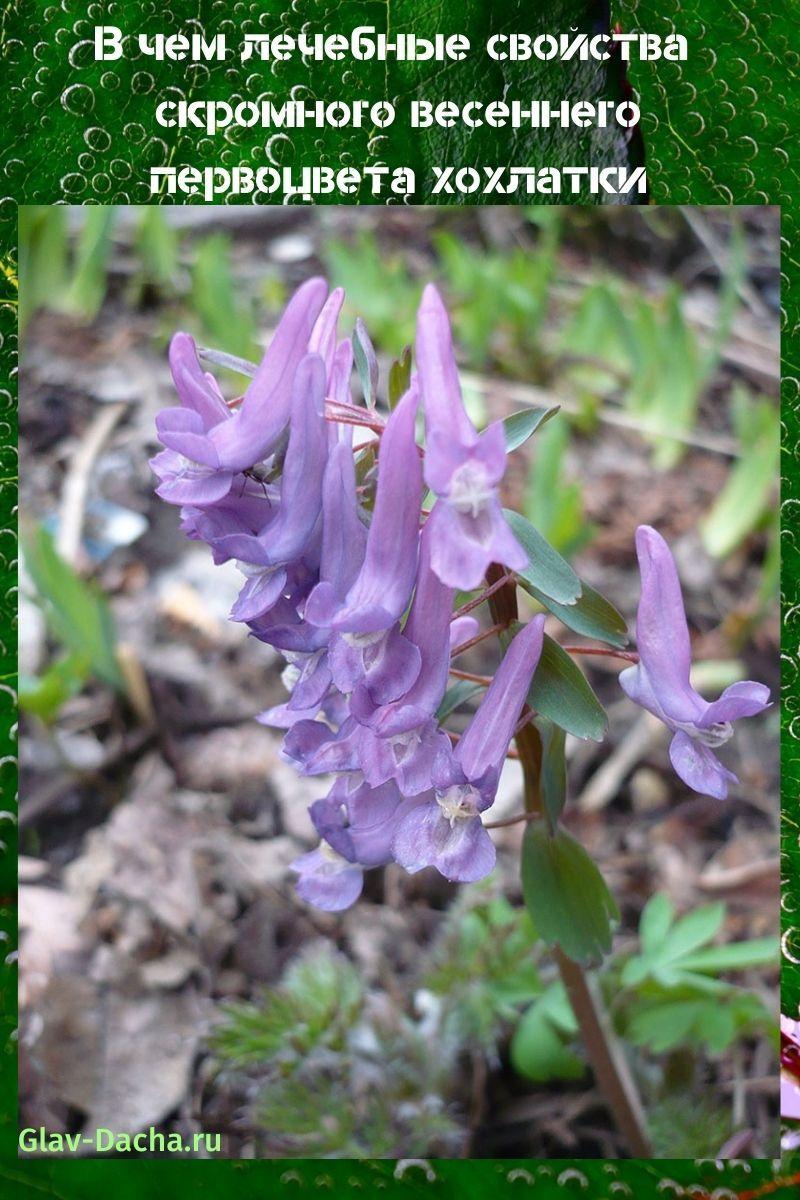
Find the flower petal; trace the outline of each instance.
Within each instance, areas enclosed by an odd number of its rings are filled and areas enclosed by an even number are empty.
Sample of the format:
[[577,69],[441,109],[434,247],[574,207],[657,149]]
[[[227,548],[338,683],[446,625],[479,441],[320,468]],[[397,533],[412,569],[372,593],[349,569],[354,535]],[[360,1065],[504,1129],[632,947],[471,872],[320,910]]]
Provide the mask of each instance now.
[[765,685],[752,681],[740,681],[728,687],[717,700],[711,703],[696,724],[702,729],[718,723],[731,722],[741,718],[757,715],[770,705],[770,691]]
[[665,540],[656,530],[648,526],[640,526],[636,533],[636,547],[641,575],[641,595],[637,613],[637,639],[640,659],[655,698],[666,715],[677,721],[690,722],[701,716],[707,704],[690,685],[691,648],[680,583],[674,559]]
[[319,849],[298,857],[289,867],[300,875],[295,887],[301,898],[322,910],[332,912],[344,910],[352,905],[360,896],[363,886],[363,872],[360,866],[351,864],[344,860],[333,859]]
[[537,614],[513,639],[493,680],[468,726],[458,743],[453,756],[468,780],[476,782],[489,772],[498,773],[505,759],[530,683],[539,661],[543,644],[545,614]]
[[672,739],[669,750],[670,760],[676,773],[686,785],[696,792],[718,799],[726,799],[729,782],[739,783],[737,776],[724,767],[712,750],[680,729]]
[[431,799],[412,809],[399,825],[394,840],[393,851],[396,861],[408,871],[414,873],[428,866],[435,866],[445,878],[457,882],[474,882],[487,876],[495,866],[496,852],[490,836],[477,817],[456,820],[452,825],[444,816],[437,802]]

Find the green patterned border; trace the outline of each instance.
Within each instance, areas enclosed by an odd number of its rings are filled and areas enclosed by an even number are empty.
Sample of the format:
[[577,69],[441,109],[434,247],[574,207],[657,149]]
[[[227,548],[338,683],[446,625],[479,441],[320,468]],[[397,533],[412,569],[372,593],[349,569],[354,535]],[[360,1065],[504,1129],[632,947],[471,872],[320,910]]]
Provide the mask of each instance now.
[[[800,941],[795,922],[800,911],[800,759],[795,740],[800,734],[797,633],[800,609],[800,561],[795,513],[800,502],[800,365],[797,345],[800,268],[797,230],[800,177],[788,154],[800,100],[797,52],[793,49],[798,9],[791,0],[627,0],[612,6],[623,29],[663,33],[673,28],[689,36],[692,52],[686,64],[633,63],[628,73],[646,112],[643,131],[654,203],[769,203],[781,205],[783,226],[783,592],[785,673],[783,762],[785,835],[784,930],[788,954],[783,981],[785,1007],[800,1002]],[[298,1193],[363,1196],[372,1188],[391,1195],[471,1198],[491,1188],[534,1187],[537,1200],[568,1195],[649,1197],[730,1195],[748,1197],[795,1194],[794,1165],[663,1162],[657,1164],[444,1162],[431,1164],[433,1179],[418,1165],[398,1170],[394,1163],[17,1160],[15,1094],[15,985],[13,968],[7,961],[0,970],[3,1104],[0,1113],[0,1176],[22,1196],[92,1197],[173,1195],[183,1191],[216,1195],[233,1186],[243,1197]],[[0,166],[3,264],[13,263],[15,202],[48,202],[73,198],[62,178],[69,133],[58,109],[63,82],[34,51],[67,13],[77,41],[86,9],[75,1],[7,3],[0,16],[1,87],[6,89],[4,112],[14,114]],[[11,806],[13,758],[15,479],[15,289],[6,274],[0,304],[0,451],[4,457],[0,474],[0,653],[1,755],[5,786],[3,808]],[[0,906],[4,936],[13,938],[14,823],[3,819]],[[477,20],[476,4],[441,0],[418,13],[433,29],[462,29],[464,13]],[[300,0],[295,5],[267,3],[238,6],[250,21],[260,14],[299,22],[310,6]],[[403,0],[359,5],[370,14],[367,23],[408,21],[415,8]],[[197,0],[174,0],[174,29],[189,15],[213,23],[226,6]],[[531,30],[531,5],[494,4],[494,18],[507,29]],[[159,5],[108,1],[95,5],[99,19],[109,9],[116,24],[148,8],[158,25]],[[587,17],[582,4],[548,6],[546,29],[559,30]],[[525,161],[525,149],[494,138],[493,160]],[[32,60],[36,63],[38,93],[14,89]],[[463,161],[463,146],[432,146],[419,153],[452,154],[451,162]],[[141,166],[148,151],[128,141],[129,156]],[[122,199],[127,184],[118,179],[108,199]],[[128,81],[120,90],[121,109],[135,91]]]

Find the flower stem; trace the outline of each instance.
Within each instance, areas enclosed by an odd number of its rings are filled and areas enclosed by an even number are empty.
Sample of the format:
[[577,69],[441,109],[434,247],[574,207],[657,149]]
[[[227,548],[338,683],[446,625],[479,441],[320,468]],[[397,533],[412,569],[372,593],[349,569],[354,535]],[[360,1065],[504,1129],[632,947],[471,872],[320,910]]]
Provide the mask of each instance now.
[[616,658],[635,664],[639,663],[639,656],[637,652],[631,651],[626,651],[602,647],[596,647],[572,645],[562,645],[561,648],[568,653],[576,655],[592,656]]
[[[620,1045],[603,1010],[601,998],[581,966],[556,946],[553,952],[599,1086],[632,1155],[638,1158],[652,1157],[652,1149],[647,1132],[643,1107]],[[517,728],[516,743],[523,770],[525,809],[530,819],[541,817],[543,810],[540,789],[542,746],[539,732],[532,723]],[[506,628],[517,616],[516,584],[508,582],[489,599],[490,609],[496,624]],[[493,564],[487,573],[487,584],[498,582],[503,573],[502,567]]]
[[469,649],[495,635],[503,631],[508,626],[503,623],[497,623],[488,629],[483,631],[456,647],[451,652],[451,658],[454,658]]
[[482,591],[478,596],[467,602],[456,609],[453,615],[456,618],[467,614],[486,601],[507,583],[513,581],[514,577],[514,572],[509,572],[503,575],[490,586]]

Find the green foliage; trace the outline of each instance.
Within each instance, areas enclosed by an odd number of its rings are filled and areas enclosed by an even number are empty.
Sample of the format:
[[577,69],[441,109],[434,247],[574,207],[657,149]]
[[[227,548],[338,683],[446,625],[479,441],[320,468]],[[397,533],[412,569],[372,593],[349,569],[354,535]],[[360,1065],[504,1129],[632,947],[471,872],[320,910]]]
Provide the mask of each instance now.
[[343,1038],[357,1017],[363,998],[359,977],[347,959],[326,947],[312,954],[303,955],[288,969],[280,986],[267,992],[259,1003],[226,1006],[227,1021],[218,1028],[214,1040],[215,1049],[227,1059],[243,1065],[261,1062],[276,1057],[288,1061],[298,1061],[314,1050],[323,1047],[334,1049],[341,1047]]
[[90,321],[97,315],[106,293],[108,260],[111,249],[111,235],[116,216],[114,206],[97,206],[88,207],[71,253],[66,212],[63,206],[32,206],[20,208],[19,232],[20,326],[23,330],[32,314],[41,307],[67,312],[85,321]]
[[556,826],[567,801],[567,776],[565,750],[566,735],[564,730],[540,715],[535,722],[540,737],[542,748],[542,759],[540,768],[539,787],[543,811],[551,832],[555,831]]
[[576,737],[597,741],[602,741],[607,725],[607,717],[603,708],[582,672],[571,657],[550,636],[545,634],[541,656],[526,700],[533,710]]
[[506,437],[506,450],[510,453],[525,443],[533,434],[540,427],[559,411],[558,405],[547,408],[527,408],[514,413],[502,420]]
[[19,682],[19,704],[21,709],[36,716],[44,722],[49,724],[56,719],[64,703],[80,691],[90,675],[90,666],[86,656],[73,652],[60,658],[50,665],[38,676],[21,676]]
[[[713,1095],[703,1093],[697,1090],[692,1091],[689,1104],[685,1090],[667,1095],[650,1105],[648,1112],[648,1130],[650,1134],[655,1158],[686,1159],[702,1158],[722,1146],[731,1133],[731,1121],[729,1107],[718,1102]],[[717,1194],[721,1197],[726,1195],[727,1188],[721,1187]]]
[[529,916],[524,910],[515,909],[502,897],[476,900],[466,896],[454,905],[432,950],[422,977],[424,986],[442,999],[440,1022],[445,1044],[480,1049],[489,1054],[495,1054],[502,1031],[516,1016],[519,1005],[537,995],[541,987],[535,952],[536,934]]
[[768,400],[751,400],[745,390],[740,387],[734,389],[731,403],[734,425],[740,444],[740,453],[711,509],[702,522],[700,529],[704,544],[709,553],[718,558],[725,558],[757,527],[771,510],[777,487],[780,448],[779,408]]
[[528,555],[528,566],[516,572],[520,585],[528,591],[532,590],[564,605],[572,605],[581,594],[581,583],[573,569],[540,532],[532,524],[519,514],[509,509],[504,509],[504,515],[518,541]]
[[212,1048],[221,1069],[229,1074],[246,1071],[260,1083],[253,1113],[265,1136],[267,1153],[355,1158],[397,1157],[400,1151],[418,1155],[449,1150],[456,1130],[440,1099],[450,1062],[444,1054],[432,1055],[421,1033],[401,1014],[370,1009],[368,996],[351,961],[325,943],[316,943],[299,956],[276,987],[266,989],[256,1002],[227,1004],[212,1037]]
[[737,1038],[757,1032],[774,1034],[774,1019],[758,995],[718,978],[720,974],[778,964],[778,947],[775,938],[762,938],[726,945],[710,945],[720,930],[726,914],[722,903],[705,905],[677,919],[674,908],[665,895],[655,895],[644,908],[640,922],[640,951],[626,960],[618,977],[624,992],[619,995],[619,1016],[626,1038],[658,1055],[681,1046],[704,1046],[708,1053],[717,1054],[727,1049]]
[[371,336],[378,347],[385,350],[413,341],[416,311],[419,300],[420,288],[410,277],[404,256],[386,251],[371,231],[363,230],[351,240],[330,239],[324,245],[322,253],[327,274],[337,285],[345,289],[347,314],[352,321],[358,316],[367,316]]
[[703,990],[716,990],[716,981],[705,977],[721,972],[777,964],[777,947],[773,938],[762,938],[725,947],[707,946],[720,930],[725,914],[725,908],[722,902],[703,906],[676,920],[674,909],[666,895],[655,895],[643,909],[640,925],[641,952],[628,960],[622,973],[622,983],[627,986],[636,985],[649,978],[667,988],[684,985]]
[[544,819],[528,823],[523,839],[521,871],[524,900],[536,928],[548,946],[559,946],[566,955],[585,965],[599,963],[611,947],[613,922],[620,918],[617,906],[597,867],[584,848],[561,826],[552,831]]
[[570,437],[568,424],[564,420],[551,423],[537,440],[535,458],[529,473],[524,502],[524,511],[542,532],[551,545],[569,557],[588,544],[594,535],[594,530],[585,520],[582,489],[578,481],[565,479],[564,461]]
[[540,334],[547,308],[561,234],[560,213],[554,211],[541,221],[536,245],[506,250],[475,248],[465,253],[464,241],[449,232],[440,232],[434,237],[457,335],[470,354],[470,366],[481,367],[491,357],[505,367],[525,367],[536,373],[542,354]]
[[379,379],[378,364],[373,345],[363,322],[360,317],[356,319],[352,341],[354,360],[361,385],[364,402],[368,408],[374,408],[376,404]]
[[450,715],[483,689],[481,684],[459,679],[454,682],[447,690],[436,713],[436,720],[441,723]]
[[510,1046],[511,1062],[518,1074],[535,1082],[548,1082],[555,1079],[567,1080],[579,1078],[585,1073],[585,1063],[569,1046],[578,1033],[578,1025],[563,984],[556,980],[546,988],[542,994],[526,1011],[516,1027]]
[[67,694],[70,685],[69,679],[85,670],[120,692],[124,690],[124,682],[117,662],[115,629],[110,607],[105,596],[80,577],[57,553],[51,535],[44,527],[23,525],[22,541],[26,567],[36,590],[36,599],[41,606],[52,634],[70,655],[55,676],[38,680],[38,686],[44,689],[36,699],[37,685],[29,681],[27,692],[28,699],[35,707],[37,703],[50,713],[54,694],[60,685]]
[[230,259],[230,239],[220,232],[203,239],[195,250],[190,301],[193,311],[200,323],[203,338],[215,346],[221,346],[234,355],[247,359],[260,358],[256,337],[256,326],[252,306],[241,299],[239,288],[235,282]]
[[24,331],[33,313],[41,307],[52,304],[54,299],[62,295],[66,287],[68,246],[65,206],[20,206],[18,231],[20,288],[19,293],[19,322],[20,332]]
[[627,624],[621,613],[604,596],[582,581],[582,593],[572,605],[563,605],[540,593],[533,586],[525,589],[566,626],[579,634],[622,648],[628,643]]
[[388,404],[390,409],[394,409],[409,388],[411,376],[411,347],[406,345],[398,359],[392,362],[389,372],[388,385]]
[[142,206],[141,215],[134,236],[134,246],[137,258],[137,265],[134,283],[134,292],[139,295],[149,286],[167,297],[177,292],[180,263],[180,236],[157,205]]
[[75,255],[70,277],[70,282],[63,298],[63,307],[69,312],[87,322],[93,320],[99,311],[106,293],[107,283],[107,267],[111,249],[111,234],[117,211],[111,206],[94,206],[87,209],[76,243]]

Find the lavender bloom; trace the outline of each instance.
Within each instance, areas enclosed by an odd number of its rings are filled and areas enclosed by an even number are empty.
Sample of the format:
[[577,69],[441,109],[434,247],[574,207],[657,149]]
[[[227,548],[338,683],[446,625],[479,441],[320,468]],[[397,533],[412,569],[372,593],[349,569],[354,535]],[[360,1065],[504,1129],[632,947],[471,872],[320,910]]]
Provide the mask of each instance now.
[[480,705],[455,750],[441,754],[434,767],[432,793],[412,809],[398,826],[393,848],[396,861],[411,873],[433,865],[449,880],[473,883],[493,870],[496,853],[491,837],[481,822],[481,816],[493,803],[502,767],[534,672],[540,658],[543,641],[544,613],[532,619],[514,639]]
[[431,549],[432,533],[430,525],[425,524],[420,539],[420,554],[417,581],[413,602],[403,632],[403,637],[420,651],[420,672],[406,693],[387,705],[376,706],[366,691],[353,693],[351,711],[358,721],[369,726],[380,736],[405,733],[433,718],[446,689],[450,662],[450,626],[454,591],[439,581],[431,566]]
[[[363,562],[367,531],[359,518],[351,434],[348,428],[330,450],[323,480],[322,493],[323,530],[319,574],[320,580],[329,584],[336,596],[343,599],[358,573]],[[329,631],[299,622],[305,627],[315,647],[306,653],[288,651],[287,656],[293,675],[290,702],[274,711],[282,724],[286,717],[301,712],[304,719],[313,718],[328,695],[332,679],[328,653]],[[296,716],[289,724],[301,718]]]
[[527,556],[504,519],[496,488],[504,475],[506,459],[505,438],[502,422],[494,423],[479,436],[464,408],[453,349],[449,319],[437,289],[429,284],[424,291],[417,319],[416,352],[418,375],[426,421],[425,481],[438,498],[430,518],[432,529],[432,566],[444,584],[468,590],[478,586],[492,561],[517,570],[527,565]]
[[296,885],[299,896],[323,911],[340,911],[349,907],[359,898],[363,885],[363,869],[358,865],[350,862],[337,853],[328,843],[322,842],[318,848],[295,859],[289,867],[300,875]]
[[310,354],[303,359],[296,372],[293,390],[294,396],[288,444],[284,461],[278,508],[258,535],[231,533],[216,540],[217,551],[237,558],[247,580],[231,613],[233,620],[250,621],[268,612],[282,594],[287,580],[288,566],[304,554],[318,521],[321,510],[323,477],[327,456],[327,436],[324,417],[325,374],[323,361],[318,355]]
[[283,754],[301,774],[312,775],[334,772],[359,773],[373,788],[394,779],[404,795],[416,795],[431,789],[434,766],[438,758],[449,751],[449,740],[432,718],[413,729],[385,737],[378,735],[349,715],[337,732],[316,719],[294,722],[284,741]]
[[397,623],[408,603],[414,584],[417,566],[422,479],[420,457],[413,434],[419,394],[413,385],[390,416],[381,440],[375,507],[360,571],[344,597],[338,594],[334,581],[324,578],[310,595],[304,615],[309,623],[332,630],[329,656],[334,682],[345,694],[363,686],[373,704],[385,704],[403,694],[417,676],[420,665],[419,650],[401,634]]
[[384,632],[402,615],[410,597],[416,575],[422,490],[422,469],[414,435],[415,420],[419,400],[418,389],[413,384],[388,420],[381,439],[378,480],[373,517],[367,540],[364,562],[357,577],[344,600],[340,600],[329,583],[321,583],[309,599],[305,616],[313,623],[346,633],[369,634]]
[[381,866],[391,861],[393,839],[397,825],[418,800],[404,797],[393,782],[375,788],[345,778],[336,781],[327,797],[312,804],[309,811],[314,825],[322,840],[318,848],[290,865],[301,876],[296,887],[302,898],[327,911],[339,911],[352,905],[361,893],[363,882],[363,869]]
[[745,680],[728,687],[717,700],[709,704],[690,685],[691,646],[678,573],[670,549],[660,534],[650,526],[639,526],[636,535],[636,547],[641,576],[641,593],[637,616],[638,665],[624,670],[618,679],[624,691],[635,702],[662,720],[674,734],[669,750],[672,766],[682,781],[694,791],[724,800],[730,782],[738,782],[737,777],[721,764],[714,751],[733,735],[732,721],[762,712],[769,705],[769,690],[760,683]]

